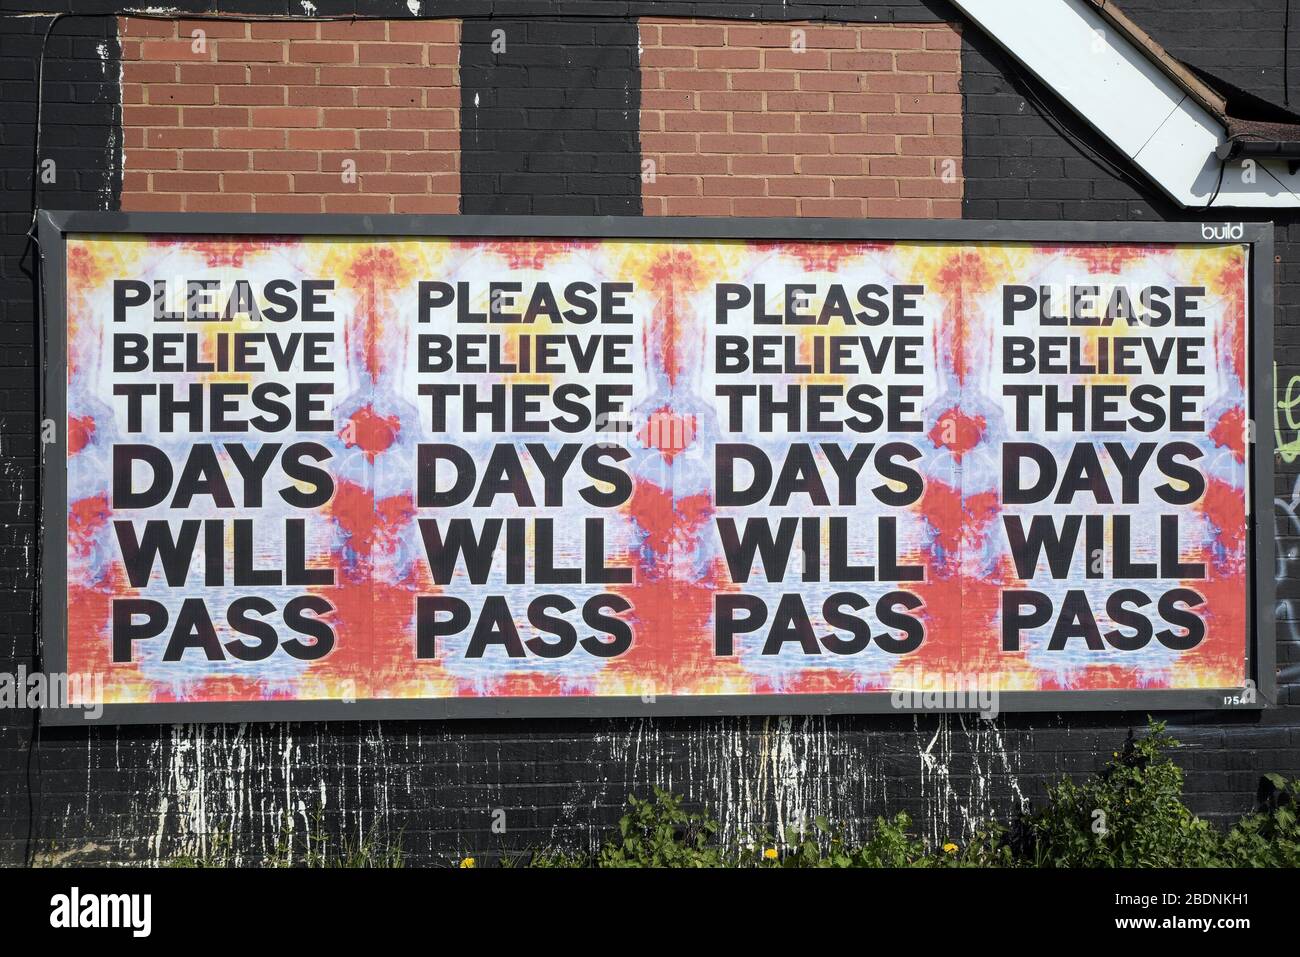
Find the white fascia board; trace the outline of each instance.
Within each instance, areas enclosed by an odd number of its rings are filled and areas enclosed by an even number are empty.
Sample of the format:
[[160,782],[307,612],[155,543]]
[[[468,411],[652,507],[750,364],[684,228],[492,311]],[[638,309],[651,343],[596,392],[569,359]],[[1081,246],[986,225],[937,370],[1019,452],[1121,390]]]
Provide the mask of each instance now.
[[1213,150],[1228,138],[1224,125],[1189,95],[1126,36],[1112,27],[1086,0],[953,0],[955,6],[1057,95],[1183,208],[1206,206],[1219,188],[1213,207],[1300,207],[1300,176],[1289,174],[1285,160],[1232,161],[1224,171]]

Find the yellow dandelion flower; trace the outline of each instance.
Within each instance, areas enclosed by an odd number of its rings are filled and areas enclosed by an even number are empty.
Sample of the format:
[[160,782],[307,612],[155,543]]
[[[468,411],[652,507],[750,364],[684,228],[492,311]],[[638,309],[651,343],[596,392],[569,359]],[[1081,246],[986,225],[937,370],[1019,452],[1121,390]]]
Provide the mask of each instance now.
[[475,858],[471,857],[467,857],[462,859],[459,865],[460,868],[476,868],[476,863]]
[[778,851],[774,848],[766,848],[763,852],[763,858],[770,860],[776,860],[778,857]]
[[949,842],[944,844],[942,849],[945,853],[952,854],[956,853],[958,849],[958,845],[952,842]]

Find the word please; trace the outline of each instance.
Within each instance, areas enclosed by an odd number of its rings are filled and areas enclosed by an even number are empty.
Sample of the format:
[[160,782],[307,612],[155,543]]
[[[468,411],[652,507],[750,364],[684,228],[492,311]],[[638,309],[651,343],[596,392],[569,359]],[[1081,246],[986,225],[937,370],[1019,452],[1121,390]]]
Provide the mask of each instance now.
[[[873,326],[892,320],[895,325],[920,326],[924,317],[916,311],[919,297],[925,292],[923,285],[896,285],[891,287],[875,284],[863,284],[852,290],[839,283],[831,283],[824,286],[814,283],[786,283],[775,297],[777,304],[775,311],[769,311],[767,287],[762,282],[750,286],[734,283],[718,283],[715,287],[715,316],[718,324],[726,324],[733,314],[748,308],[753,325],[826,325],[834,321],[848,325],[855,324]],[[812,304],[816,297],[821,297],[821,307],[814,309]]]
[[[627,297],[634,291],[634,284],[625,282],[604,282],[597,284],[580,281],[567,284],[557,293],[548,282],[536,282],[526,293],[522,283],[495,281],[476,287],[467,282],[420,281],[418,285],[418,321],[423,323],[435,321],[435,311],[455,305],[457,323],[534,323],[540,320],[580,324],[596,321],[615,324],[631,324],[634,316],[625,310]],[[487,310],[474,310],[474,304],[485,299]]]
[[[227,285],[216,279],[188,279],[178,287],[171,286],[166,280],[158,279],[151,281],[127,279],[113,281],[113,322],[125,322],[128,310],[152,303],[152,319],[157,322],[224,322],[247,316],[255,320],[285,322],[301,315],[302,321],[330,321],[335,317],[327,308],[327,294],[334,289],[334,280],[305,280],[300,284],[288,279],[273,279],[262,285],[260,297],[248,280],[239,280]],[[185,294],[183,309],[168,308],[182,288]]]
[[1037,321],[1043,326],[1109,326],[1118,323],[1159,327],[1171,322],[1176,326],[1205,326],[1205,317],[1196,312],[1207,290],[1201,286],[1177,286],[1172,290],[1158,285],[1146,286],[1136,291],[1136,298],[1126,285],[1115,285],[1108,290],[1098,285],[1072,285],[1065,287],[1014,285],[1004,285],[1003,290],[1003,324],[1014,324],[1018,313],[1037,312]]

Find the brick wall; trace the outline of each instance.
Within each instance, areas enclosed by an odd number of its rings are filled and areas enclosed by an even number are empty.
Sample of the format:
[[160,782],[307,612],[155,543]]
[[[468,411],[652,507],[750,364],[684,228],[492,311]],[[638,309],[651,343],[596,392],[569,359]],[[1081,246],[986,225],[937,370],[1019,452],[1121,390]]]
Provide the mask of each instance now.
[[961,158],[960,33],[950,24],[759,24],[691,19],[648,19],[640,21],[642,156],[654,166],[643,167],[643,199],[646,215],[914,217],[960,217],[962,195]]
[[[332,833],[400,841],[412,863],[440,862],[553,844],[582,845],[615,823],[627,795],[661,785],[719,813],[727,839],[825,814],[859,837],[876,815],[907,811],[927,838],[962,838],[986,815],[1006,819],[1040,798],[1047,783],[1097,770],[1145,714],[1004,715],[990,723],[955,715],[350,723],[46,729],[28,779],[31,713],[0,709],[0,862],[18,862],[27,848],[29,800],[35,809],[35,847],[64,862],[153,860],[198,851],[221,835],[251,859],[274,848],[287,822],[311,829],[317,808]],[[460,190],[464,212],[628,213],[657,211],[665,197],[639,181],[637,23],[509,21],[508,14],[538,9],[538,0],[496,0],[497,21],[468,21],[460,38]],[[29,221],[36,61],[46,20],[0,19],[3,253],[0,263],[0,671],[33,662],[36,521],[36,332],[24,234]],[[969,27],[960,50],[963,114],[962,213],[966,218],[1165,219],[1181,215],[1152,190],[1137,192],[1056,131],[1009,80],[1001,57]],[[41,202],[56,208],[144,208],[139,184],[121,190],[122,135],[130,172],[185,172],[181,144],[160,148],[177,154],[175,170],[132,165],[150,126],[118,122],[117,24],[112,20],[68,19],[57,26],[48,51],[43,155],[58,161],[58,182],[42,187]],[[1282,698],[1289,706],[1260,714],[1167,714],[1181,741],[1192,808],[1212,818],[1232,817],[1252,807],[1262,771],[1300,774],[1300,625],[1300,572],[1291,561],[1278,569]],[[1270,77],[1281,75],[1280,43],[1247,42],[1220,24],[1247,23],[1271,0],[1120,0],[1156,37],[1189,30],[1188,11],[1212,13],[1188,50],[1212,47],[1220,63],[1268,49]],[[1300,222],[1295,214],[1271,215],[1279,224],[1277,347],[1280,376],[1300,375]],[[956,16],[941,0],[840,0],[787,8],[806,18],[878,20],[846,30],[909,31],[929,15]],[[255,87],[253,65],[362,69],[360,36],[355,63],[290,64],[294,37],[256,38],[241,24],[239,43],[273,43],[282,61],[225,60],[245,71],[245,82],[214,81],[213,104],[176,104],[178,122],[186,107],[252,109],[257,105],[216,102],[224,89]],[[749,29],[786,14],[782,5],[733,1],[693,4],[674,1],[619,9],[682,18],[725,10]],[[389,17],[390,36],[415,44],[404,0],[334,0],[329,11]],[[1294,549],[1300,538],[1293,526],[1297,466],[1276,468],[1278,543]],[[390,208],[392,194],[365,182],[364,170],[353,192],[304,193],[308,201],[365,197]],[[123,79],[134,84],[144,53],[142,36],[127,36]],[[158,64],[167,84],[184,85],[179,68],[194,62],[179,50]],[[242,0],[249,13],[284,12],[283,2]],[[506,29],[509,55],[490,54],[491,30]],[[546,0],[547,10],[591,12],[591,4]],[[308,110],[364,108],[330,105],[300,89]],[[1081,122],[1067,126],[1097,149],[1106,150]],[[217,124],[203,124],[212,144],[195,148],[219,154]],[[186,189],[167,193],[183,202],[213,193]],[[205,10],[209,0],[178,0],[182,10]],[[390,157],[435,149],[382,148]],[[368,129],[346,124],[358,145]],[[300,194],[260,194],[268,204]],[[91,9],[87,0],[62,0],[62,6]],[[322,98],[335,85],[308,84]],[[203,65],[224,65],[215,49]],[[253,160],[253,146],[229,149]],[[492,829],[503,810],[507,831]]]
[[[0,268],[0,671],[11,673],[37,663],[38,608],[35,598],[40,573],[36,541],[38,518],[38,327],[33,308],[32,254],[25,235],[30,223],[38,64],[48,20],[32,17],[0,18]],[[117,29],[114,21],[71,18],[62,21],[46,48],[44,102],[40,159],[54,162],[54,181],[40,184],[40,203],[52,209],[115,209],[121,185]],[[27,845],[29,797],[36,802],[43,786],[39,774],[29,779],[25,771],[33,740],[34,713],[5,707],[0,710],[0,863],[20,863]],[[45,755],[45,766],[70,766],[72,762],[57,751]]]
[[454,213],[459,211],[459,21],[408,22],[378,20],[307,23],[226,23],[121,19],[124,161],[122,209],[131,210],[326,213]]
[[[1280,105],[1288,102],[1284,87],[1300,80],[1300,11],[1293,9],[1289,35],[1284,29],[1290,0],[1236,0],[1212,2],[1205,0],[1122,0],[1119,5],[1124,13],[1176,57],[1212,75]],[[1290,47],[1290,77],[1283,68],[1285,47]],[[1300,108],[1300,94],[1293,92],[1288,105],[1294,110]]]
[[461,48],[462,212],[469,214],[570,215],[636,215],[642,213],[637,136],[638,73],[635,21],[575,19],[518,20],[507,17],[466,21]]

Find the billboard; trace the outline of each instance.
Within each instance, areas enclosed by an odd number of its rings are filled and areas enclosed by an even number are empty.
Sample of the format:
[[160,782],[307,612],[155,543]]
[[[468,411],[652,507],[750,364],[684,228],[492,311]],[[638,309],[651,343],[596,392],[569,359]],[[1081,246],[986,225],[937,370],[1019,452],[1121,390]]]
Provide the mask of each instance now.
[[1265,676],[1258,549],[1250,512],[1272,459],[1250,423],[1270,369],[1259,361],[1263,229],[1243,226],[1240,240],[1204,241],[1187,226],[403,218],[59,215],[44,221],[52,435],[46,454],[45,636],[53,663],[97,680],[113,721],[402,716],[874,711],[944,705],[935,691],[978,688],[998,694],[1003,709],[1251,705]]

